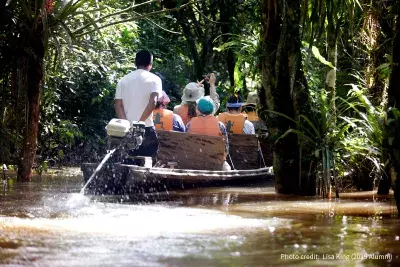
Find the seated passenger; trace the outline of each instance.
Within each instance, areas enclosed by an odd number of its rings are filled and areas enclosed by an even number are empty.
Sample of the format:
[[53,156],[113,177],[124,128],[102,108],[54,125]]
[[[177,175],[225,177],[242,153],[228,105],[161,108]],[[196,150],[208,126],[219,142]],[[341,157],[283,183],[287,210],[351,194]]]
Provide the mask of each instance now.
[[167,94],[163,90],[160,98],[158,98],[155,109],[153,112],[153,121],[156,129],[159,130],[172,131],[176,131],[185,132],[185,126],[180,116],[167,109],[167,106],[170,100]]
[[253,124],[256,131],[260,134],[267,134],[268,129],[267,128],[265,124],[259,117],[257,113],[257,108],[259,105],[259,100],[257,94],[257,92],[250,92],[248,95],[247,100],[242,106],[243,113],[247,115],[247,120],[248,120]]
[[242,109],[244,114],[247,114],[247,119],[252,122],[260,120],[259,119],[259,118],[256,111],[256,108],[259,102],[257,94],[257,92],[249,92],[246,102],[242,104]]
[[230,97],[227,103],[227,112],[220,113],[218,116],[219,121],[221,121],[225,125],[227,133],[242,134],[255,134],[254,125],[247,119],[247,115],[242,113],[242,105],[243,101],[242,97],[238,95],[233,95],[235,96]]
[[174,107],[174,111],[173,112],[181,117],[185,125],[194,117],[196,117],[196,101],[202,97],[204,96],[204,88],[203,88],[197,83],[192,82],[186,85],[183,91],[182,99],[182,103],[181,104]]
[[[174,113],[180,115],[185,125],[194,117],[196,117],[196,101],[205,95],[203,84],[204,80],[197,83],[193,82],[186,85],[183,91],[182,99],[182,103],[174,107]],[[216,79],[215,74],[211,73],[209,78],[210,88],[210,98],[214,101],[215,107],[214,111],[217,111],[219,108],[219,97],[216,92],[215,83]]]
[[[192,118],[192,120],[188,123],[186,127],[186,131],[191,134],[196,134],[212,136],[223,136],[225,140],[226,152],[230,151],[229,150],[229,146],[227,133],[224,124],[219,121],[216,117],[212,115],[216,106],[210,96],[206,96],[201,98],[197,102],[197,117]],[[223,170],[231,170],[230,166],[225,161],[223,166]]]
[[259,118],[256,111],[256,106],[252,104],[245,104],[245,102],[242,106],[242,112],[250,122],[255,122],[259,121]]

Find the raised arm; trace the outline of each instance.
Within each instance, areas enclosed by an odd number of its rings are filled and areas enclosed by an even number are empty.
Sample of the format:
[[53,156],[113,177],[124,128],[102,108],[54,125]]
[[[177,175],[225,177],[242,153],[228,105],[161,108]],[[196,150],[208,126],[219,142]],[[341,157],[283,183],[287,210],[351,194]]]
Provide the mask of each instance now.
[[219,96],[216,91],[216,85],[215,87],[216,78],[213,72],[212,74],[211,72],[209,80],[210,86],[210,96],[211,98],[214,102],[216,107],[215,108],[215,113],[218,109],[219,111],[220,103]]

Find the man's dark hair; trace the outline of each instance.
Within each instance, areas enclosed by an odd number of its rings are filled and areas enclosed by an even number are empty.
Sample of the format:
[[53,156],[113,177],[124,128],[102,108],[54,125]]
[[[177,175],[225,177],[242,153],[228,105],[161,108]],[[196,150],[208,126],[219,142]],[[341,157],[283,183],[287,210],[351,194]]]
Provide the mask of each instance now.
[[146,67],[153,63],[153,56],[151,52],[147,50],[140,50],[136,55],[135,61],[136,65],[137,68],[142,67]]
[[[243,103],[243,98],[239,95],[235,95],[231,96],[228,100],[227,103],[233,104],[234,103]],[[227,107],[228,110],[237,111],[241,108],[239,107]]]

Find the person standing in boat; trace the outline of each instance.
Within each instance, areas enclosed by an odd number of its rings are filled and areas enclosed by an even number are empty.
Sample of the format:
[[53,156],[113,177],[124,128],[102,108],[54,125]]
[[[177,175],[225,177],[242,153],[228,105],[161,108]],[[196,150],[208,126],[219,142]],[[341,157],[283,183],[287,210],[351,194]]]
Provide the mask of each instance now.
[[141,50],[136,55],[135,61],[137,70],[131,72],[122,78],[117,85],[115,99],[115,110],[119,119],[125,119],[131,121],[143,121],[145,124],[145,133],[143,142],[139,149],[132,152],[132,156],[147,156],[155,159],[158,149],[158,140],[153,121],[153,111],[155,108],[158,97],[161,96],[162,90],[162,83],[161,79],[150,71],[152,67],[153,60],[153,56],[151,52],[146,50]]
[[167,94],[163,90],[160,98],[158,98],[155,110],[153,112],[153,120],[156,130],[174,131],[185,132],[185,126],[180,116],[167,109],[167,106],[170,100]]
[[216,79],[214,73],[211,73],[209,77],[204,79],[200,82],[196,83],[192,82],[186,85],[183,91],[182,99],[182,103],[174,107],[174,113],[179,115],[182,119],[185,125],[189,122],[192,118],[197,116],[196,111],[196,101],[205,95],[203,82],[208,78],[210,85],[210,96],[215,106],[214,112],[218,110],[220,105],[219,97],[216,91],[215,85]]
[[[197,105],[197,117],[192,118],[188,123],[186,127],[186,131],[190,134],[197,134],[211,136],[223,136],[225,140],[226,153],[229,153],[229,147],[228,136],[224,124],[217,119],[213,114],[215,111],[215,105],[213,101],[210,96],[205,96],[196,101]],[[223,170],[229,170],[231,169],[228,163],[225,161],[223,166]]]
[[240,95],[235,94],[235,95],[230,97],[226,105],[227,111],[219,114],[218,119],[225,125],[227,133],[240,134],[255,134],[255,130],[254,126],[247,118],[246,114],[242,114],[242,108],[243,100]]

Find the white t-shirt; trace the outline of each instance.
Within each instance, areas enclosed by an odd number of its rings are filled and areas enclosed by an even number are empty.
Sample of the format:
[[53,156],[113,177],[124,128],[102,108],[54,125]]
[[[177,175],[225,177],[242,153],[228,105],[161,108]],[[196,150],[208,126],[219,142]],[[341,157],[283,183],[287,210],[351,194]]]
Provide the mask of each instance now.
[[[117,85],[115,99],[122,99],[124,110],[126,116],[129,121],[138,121],[143,113],[149,101],[150,94],[156,92],[160,97],[162,92],[162,82],[160,78],[154,74],[145,70],[140,69],[133,71],[122,78]],[[148,127],[154,126],[153,119],[153,114],[149,114],[151,115],[145,120],[145,126]]]
[[255,134],[255,129],[253,123],[252,123],[246,119],[244,124],[243,133],[246,134]]

